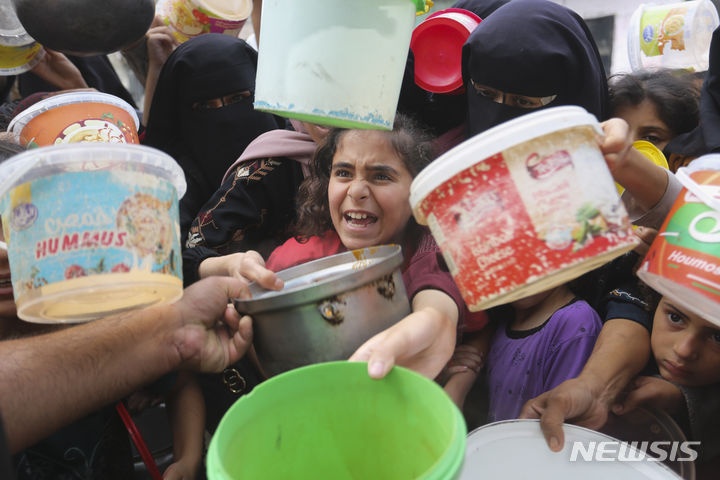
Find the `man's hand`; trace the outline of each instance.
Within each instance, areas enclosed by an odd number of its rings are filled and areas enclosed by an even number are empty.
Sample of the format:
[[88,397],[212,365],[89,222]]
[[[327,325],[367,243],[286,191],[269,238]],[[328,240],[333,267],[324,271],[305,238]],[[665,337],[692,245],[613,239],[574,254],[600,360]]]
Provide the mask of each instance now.
[[210,277],[196,283],[185,289],[183,297],[171,307],[180,320],[180,327],[173,333],[173,341],[181,360],[181,367],[206,372],[219,372],[228,365],[237,361],[242,357],[252,342],[252,329],[250,316],[241,317],[232,305],[228,304],[229,300],[248,295],[246,282],[229,277]]
[[605,385],[579,377],[564,382],[552,389],[529,401],[523,406],[519,418],[540,419],[541,427],[546,440],[551,450],[557,452],[563,449],[564,443],[564,434],[561,426],[566,421],[596,430],[600,429],[607,421],[609,405],[602,395]]

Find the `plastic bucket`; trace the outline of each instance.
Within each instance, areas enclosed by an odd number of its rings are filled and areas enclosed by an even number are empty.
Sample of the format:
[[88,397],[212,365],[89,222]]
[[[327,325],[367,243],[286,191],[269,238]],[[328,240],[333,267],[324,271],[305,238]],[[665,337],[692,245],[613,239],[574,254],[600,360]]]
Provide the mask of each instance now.
[[415,83],[425,90],[436,93],[461,93],[464,88],[463,84],[461,67],[462,63],[462,47],[470,34],[482,20],[477,15],[467,10],[454,8],[450,8],[435,13],[414,28],[410,45],[414,55]]
[[0,214],[7,244],[13,289],[19,317],[24,320],[40,323],[82,322],[122,311],[173,301],[182,295],[182,279],[178,201],[186,189],[183,171],[170,156],[153,148],[136,145],[87,144],[43,147],[14,156],[0,165]]
[[628,29],[628,56],[632,71],[654,67],[690,69],[696,71],[704,71],[708,69],[709,61],[709,48],[713,32],[720,23],[717,10],[710,0],[696,0],[662,5],[642,4],[636,9],[631,18]]
[[284,480],[292,478],[397,480],[402,479],[454,479],[462,464],[465,448],[466,427],[461,413],[441,388],[434,382],[412,371],[396,367],[382,380],[369,379],[366,363],[332,362],[309,366],[287,372],[262,383],[248,395],[242,397],[226,412],[210,443],[207,459],[207,477],[211,480],[254,478],[266,480]]
[[548,289],[571,280],[634,247],[636,243],[627,213],[619,197],[595,137],[602,131],[595,117],[578,106],[552,108],[528,114],[497,126],[460,144],[437,159],[422,171],[411,184],[410,200],[416,221],[428,225],[470,310],[477,311],[513,301]]
[[138,134],[139,123],[137,115],[133,107],[123,100],[113,95],[96,92],[71,92],[52,96],[36,103],[19,114],[9,124],[8,129],[23,146],[31,147],[76,143],[100,142],[109,143],[139,143]]
[[290,2],[278,0],[263,1],[260,44],[254,105],[256,109],[317,124],[351,128],[373,128],[390,130],[393,124],[406,62],[411,34],[415,23],[415,4],[409,0],[384,0],[380,2],[339,2],[335,0],[317,0],[310,2]]
[[678,169],[676,176],[685,186],[676,200],[637,273],[640,278],[652,288],[676,302],[684,308],[720,326],[720,154],[711,154],[695,159],[690,166]]
[[[651,458],[650,453],[621,442],[614,438],[583,427],[567,424],[563,425],[565,443],[562,452],[553,452],[548,448],[542,433],[539,420],[508,420],[492,423],[475,429],[468,435],[466,457],[459,480],[492,479],[574,480],[682,480],[673,471],[660,462]],[[680,452],[680,456],[686,457],[686,453]],[[630,457],[627,461],[618,460]]]
[[0,0],[0,75],[17,75],[31,70],[44,56],[45,50],[26,33],[17,16],[10,0]]
[[[642,140],[634,141],[632,146],[655,164],[667,170],[669,170],[668,162],[661,150],[650,142]],[[620,185],[616,183],[616,187],[620,195],[626,190]]]
[[156,5],[156,12],[171,29],[178,41],[183,42],[198,35],[206,33],[219,33],[237,37],[252,11],[252,0],[232,0],[228,1],[210,0],[159,0]]

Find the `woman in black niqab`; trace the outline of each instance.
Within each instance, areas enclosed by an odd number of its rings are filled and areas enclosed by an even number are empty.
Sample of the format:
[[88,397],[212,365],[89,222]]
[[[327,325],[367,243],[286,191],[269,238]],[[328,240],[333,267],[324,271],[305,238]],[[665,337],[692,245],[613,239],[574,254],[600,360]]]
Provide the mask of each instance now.
[[601,120],[606,120],[608,93],[606,76],[597,47],[587,26],[579,15],[566,7],[544,0],[513,0],[486,17],[472,33],[463,48],[463,78],[466,84],[468,107],[468,136],[475,135],[503,122],[536,110],[506,103],[499,103],[478,93],[477,84],[507,94],[542,99],[544,103],[540,108],[567,105],[581,106]]
[[160,74],[151,106],[144,144],[160,149],[173,156],[183,169],[188,186],[187,192],[180,202],[180,225],[183,243],[190,225],[203,204],[216,192],[228,167],[234,163],[250,142],[264,132],[285,127],[285,121],[270,114],[253,110],[257,54],[245,41],[223,34],[204,34],[191,39],[179,46],[168,58]]

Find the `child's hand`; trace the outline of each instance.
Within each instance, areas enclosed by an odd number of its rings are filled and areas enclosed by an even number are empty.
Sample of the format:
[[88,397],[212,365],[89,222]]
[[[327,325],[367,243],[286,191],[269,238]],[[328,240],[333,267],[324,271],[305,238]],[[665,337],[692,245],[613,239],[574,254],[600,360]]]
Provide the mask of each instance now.
[[668,381],[658,377],[639,376],[629,385],[630,391],[624,400],[615,404],[611,409],[615,414],[620,415],[627,413],[642,405],[646,405],[666,412],[670,414],[676,413],[684,406],[684,397],[679,387]]
[[272,290],[281,290],[285,283],[273,272],[265,267],[265,263],[262,257],[258,252],[252,251],[246,251],[218,257],[211,257],[202,261],[199,268],[199,274],[202,279],[211,276],[231,276],[249,282],[255,281],[263,287]]
[[449,377],[457,373],[466,372],[473,372],[477,375],[484,364],[484,360],[482,352],[474,346],[469,344],[461,344],[456,347],[453,355],[446,369],[446,375]]
[[624,120],[617,118],[613,118],[606,121],[601,124],[603,131],[604,129],[605,136],[599,139],[599,147],[603,154],[610,172],[615,176],[616,172],[623,167],[628,153],[632,146],[633,140],[628,124]]
[[181,461],[178,461],[168,466],[168,467],[163,474],[163,480],[195,480],[197,476],[197,468],[194,468]]

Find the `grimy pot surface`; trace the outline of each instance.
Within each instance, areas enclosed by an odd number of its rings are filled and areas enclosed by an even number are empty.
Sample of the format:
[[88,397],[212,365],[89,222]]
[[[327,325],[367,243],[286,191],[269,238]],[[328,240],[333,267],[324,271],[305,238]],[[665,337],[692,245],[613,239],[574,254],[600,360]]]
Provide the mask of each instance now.
[[297,266],[277,273],[285,282],[285,288],[278,292],[265,290],[255,284],[250,285],[252,300],[234,300],[237,311],[253,316],[254,345],[263,370],[270,376],[305,365],[334,360],[345,360],[363,343],[375,334],[389,327],[410,313],[410,305],[401,275],[402,254],[399,245],[386,245],[347,252]]
[[19,20],[29,35],[43,46],[69,54],[78,55],[93,55],[109,53],[130,45],[144,36],[154,17],[155,8],[153,0],[65,0],[59,1],[37,0],[12,0]]

